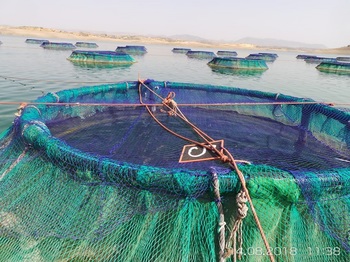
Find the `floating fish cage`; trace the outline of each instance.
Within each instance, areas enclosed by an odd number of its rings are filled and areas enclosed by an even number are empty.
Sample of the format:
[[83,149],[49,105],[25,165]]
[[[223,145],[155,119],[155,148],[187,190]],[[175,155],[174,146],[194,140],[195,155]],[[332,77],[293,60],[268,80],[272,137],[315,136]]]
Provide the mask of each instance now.
[[266,70],[269,68],[264,60],[251,59],[253,60],[241,58],[223,57],[214,57],[208,64],[210,67],[215,68],[228,68],[233,69],[254,70]]
[[321,71],[331,72],[348,73],[350,74],[350,63],[342,62],[322,62],[315,68]]
[[217,50],[217,55],[220,56],[226,56],[228,57],[237,56],[237,52],[235,51],[227,51],[219,50],[218,52]]
[[196,51],[193,50],[189,51],[185,54],[190,58],[195,58],[204,59],[216,57],[215,53],[210,51]]
[[278,54],[274,53],[259,52],[258,54],[260,54],[264,56],[276,58],[278,57]]
[[317,58],[317,56],[311,55],[297,55],[296,58],[299,59],[313,58]]
[[253,60],[263,60],[268,62],[272,62],[276,60],[276,58],[277,57],[264,54],[260,54],[261,53],[257,54],[251,54],[246,57],[246,59]]
[[38,39],[27,39],[26,38],[25,43],[34,44],[39,44],[41,45],[43,43],[49,43],[49,42],[48,40]]
[[0,46],[2,43],[2,41],[0,41]]
[[334,58],[323,57],[319,57],[315,56],[317,57],[308,57],[304,59],[305,62],[310,63],[314,63],[329,62],[336,62],[338,61]]
[[336,57],[336,60],[340,62],[350,62],[350,57]]
[[20,105],[11,127],[0,135],[0,258],[6,261],[233,261],[237,258],[243,261],[312,261],[350,261],[350,242],[349,238],[350,218],[350,113],[309,99],[298,98],[287,95],[222,86],[147,80],[77,88],[47,94],[30,103]]
[[76,47],[91,48],[98,48],[98,45],[96,43],[88,42],[76,42],[75,45]]
[[40,46],[44,48],[45,49],[65,50],[72,50],[76,49],[76,46],[71,43],[57,42],[43,42]]
[[122,65],[135,63],[135,60],[128,54],[122,52],[106,51],[88,51],[76,50],[72,52],[72,54],[67,58],[69,61],[76,62],[91,63],[112,64],[122,64]]
[[191,51],[191,49],[189,48],[173,48],[172,51],[174,53],[188,53],[186,52]]
[[147,53],[147,50],[145,46],[129,45],[125,45],[127,46],[118,46],[115,51],[118,52],[122,52],[133,55],[143,55]]

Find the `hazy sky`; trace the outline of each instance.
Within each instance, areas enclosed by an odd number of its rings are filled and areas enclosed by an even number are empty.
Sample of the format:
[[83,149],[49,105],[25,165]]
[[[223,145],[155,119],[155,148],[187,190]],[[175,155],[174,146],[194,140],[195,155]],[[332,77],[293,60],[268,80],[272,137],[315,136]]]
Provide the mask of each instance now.
[[213,40],[236,40],[245,37],[270,38],[302,42],[312,44],[322,44],[328,47],[338,47],[350,45],[350,0],[215,0],[99,0],[0,0],[0,25],[21,26],[21,25],[45,27],[68,30],[95,31],[110,33],[121,33],[168,36],[182,34],[189,34]]

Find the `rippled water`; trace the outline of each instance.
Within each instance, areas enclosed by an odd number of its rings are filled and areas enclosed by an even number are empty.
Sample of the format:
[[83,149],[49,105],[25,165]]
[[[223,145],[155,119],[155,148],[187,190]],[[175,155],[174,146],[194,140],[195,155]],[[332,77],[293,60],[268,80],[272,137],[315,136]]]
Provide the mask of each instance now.
[[[38,45],[25,43],[26,37],[0,36],[0,40],[4,43],[0,47],[0,102],[12,101],[19,102],[33,100],[44,93],[57,91],[75,87],[130,80],[145,79],[149,78],[162,81],[169,81],[199,83],[230,86],[285,94],[300,97],[306,97],[325,102],[344,103],[350,103],[350,75],[344,75],[320,72],[315,68],[316,64],[309,64],[295,58],[298,53],[288,52],[277,52],[279,56],[275,62],[268,63],[269,69],[264,72],[251,74],[213,71],[206,63],[210,60],[192,59],[183,54],[175,54],[171,51],[174,46],[168,45],[146,45],[148,52],[145,56],[135,56],[137,63],[127,67],[114,67],[106,68],[75,65],[66,59],[72,51],[45,50]],[[0,132],[11,125],[18,105],[4,105],[0,104]],[[125,43],[109,42],[96,42],[99,46],[98,50],[114,50],[119,45],[125,45]],[[256,50],[236,50],[239,57],[245,57]],[[216,52],[220,49],[208,48],[192,48],[192,50],[204,50]],[[47,39],[52,41],[69,42],[74,44],[76,40],[63,39],[59,40]],[[340,56],[335,54],[319,55],[320,56],[333,57]]]

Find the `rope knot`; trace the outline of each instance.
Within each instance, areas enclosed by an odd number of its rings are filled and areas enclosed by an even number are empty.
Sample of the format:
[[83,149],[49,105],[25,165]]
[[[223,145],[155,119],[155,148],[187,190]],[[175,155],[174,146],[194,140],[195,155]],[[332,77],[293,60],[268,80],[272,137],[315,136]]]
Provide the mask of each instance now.
[[246,204],[246,203],[248,200],[248,199],[244,191],[241,191],[237,194],[236,198],[237,208],[238,206],[237,213],[237,217],[238,219],[242,219],[246,217],[247,216],[248,208]]
[[175,92],[171,91],[167,96],[162,102],[163,106],[164,104],[164,109],[161,109],[162,112],[166,112],[171,116],[176,115],[177,111],[177,104],[174,100],[175,94]]
[[226,259],[234,255],[234,251],[233,248],[225,248],[224,259]]
[[222,155],[220,159],[223,160],[221,161],[225,163],[229,161],[229,157],[225,155]]
[[27,106],[27,103],[23,102],[24,103],[21,103],[19,107],[17,109],[17,113],[15,113],[15,116],[19,117],[20,115],[21,117],[23,109]]

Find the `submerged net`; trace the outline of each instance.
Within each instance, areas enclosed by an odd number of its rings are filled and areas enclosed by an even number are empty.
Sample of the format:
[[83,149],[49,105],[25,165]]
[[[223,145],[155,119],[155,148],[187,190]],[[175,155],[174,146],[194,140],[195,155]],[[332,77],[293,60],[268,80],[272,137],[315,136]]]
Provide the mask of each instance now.
[[[12,126],[2,134],[0,142],[0,257],[5,261],[231,261],[235,258],[245,261],[270,261],[269,253],[278,261],[350,261],[350,201],[349,197],[350,177],[350,114],[330,106],[288,96],[228,87],[151,81],[143,83],[128,82],[67,90],[46,95],[21,109]],[[239,172],[219,159],[179,163],[183,146],[191,143],[165,130],[159,123],[183,137],[202,142],[202,137],[163,104],[161,99],[170,96],[176,100],[180,113],[215,140],[224,140],[224,146],[236,158]],[[237,173],[242,172],[269,247],[267,251],[252,211],[253,206],[247,201],[248,211],[238,231],[234,226],[241,208],[235,199],[243,187]],[[198,155],[204,150],[198,147],[192,153]],[[223,238],[225,242],[224,258],[221,251]],[[237,258],[229,253],[235,246]]]

